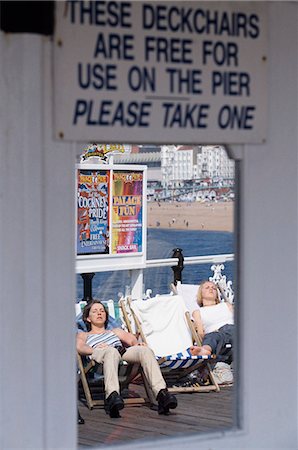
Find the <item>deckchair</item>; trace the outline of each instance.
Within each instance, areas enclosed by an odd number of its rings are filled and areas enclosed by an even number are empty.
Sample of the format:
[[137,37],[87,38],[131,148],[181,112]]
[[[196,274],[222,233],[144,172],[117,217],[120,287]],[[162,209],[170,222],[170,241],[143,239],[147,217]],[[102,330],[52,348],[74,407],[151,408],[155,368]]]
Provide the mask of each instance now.
[[[78,374],[79,390],[79,398],[86,403],[89,409],[93,409],[94,406],[104,407],[104,388],[103,365],[96,362],[87,357],[82,356],[77,353]],[[138,406],[145,404],[153,404],[155,400],[139,364],[129,364],[124,361],[122,361],[119,367],[119,376],[120,388],[125,405]],[[129,389],[129,384],[137,377],[141,377],[144,385],[147,397],[138,397],[136,396],[125,398],[126,394],[130,394]],[[76,319],[79,326],[82,326],[81,315],[78,307]],[[111,324],[114,324],[114,318],[110,317]],[[84,394],[83,398],[80,394]]]
[[[81,356],[77,352],[79,381],[81,381],[84,398],[80,397],[81,400],[85,401],[89,409],[92,409],[96,406],[104,407],[104,382],[102,372],[102,364],[97,363],[92,360],[87,361],[87,359]],[[137,375],[144,376],[139,365],[137,364],[128,364],[124,362],[119,365],[119,381],[125,405],[129,405],[136,406],[146,404],[152,404],[153,400],[150,393],[145,397],[139,397],[135,396],[126,398],[124,392],[129,393],[128,387]],[[91,374],[96,377],[95,379],[89,376]],[[147,384],[144,383],[146,393]]]
[[[161,295],[145,300],[130,300],[129,298],[121,299],[120,304],[125,322],[129,331],[134,333],[134,328],[143,340],[154,352],[170,391],[175,392],[197,392],[214,390],[219,392],[219,387],[214,378],[209,363],[213,359],[213,355],[209,356],[192,356],[188,350],[194,343],[198,343],[198,337],[190,319],[189,314],[180,295]],[[209,385],[178,386],[177,382],[196,369],[204,363],[206,366],[210,380]]]
[[[224,268],[223,264],[212,265],[211,269],[215,272],[213,276],[209,277],[209,281],[213,281],[217,285],[219,298],[223,301],[234,303],[234,294],[231,281],[227,281],[226,276],[221,273]],[[197,296],[199,285],[188,284],[182,283],[178,281],[176,285],[171,284],[171,290],[174,295],[179,295],[182,297],[185,304],[190,314],[191,318],[193,311],[199,308],[197,301]],[[218,362],[223,362],[231,364],[232,360],[232,342],[225,345],[225,347],[219,347],[216,353]]]

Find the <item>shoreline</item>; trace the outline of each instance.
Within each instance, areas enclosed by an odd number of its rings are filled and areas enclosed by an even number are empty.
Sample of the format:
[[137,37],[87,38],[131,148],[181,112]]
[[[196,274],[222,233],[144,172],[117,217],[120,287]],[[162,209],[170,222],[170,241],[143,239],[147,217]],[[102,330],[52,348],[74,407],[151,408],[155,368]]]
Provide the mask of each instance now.
[[147,205],[147,227],[152,228],[186,230],[225,231],[234,232],[234,201],[228,201],[226,202],[207,202],[203,203],[197,202],[149,202]]

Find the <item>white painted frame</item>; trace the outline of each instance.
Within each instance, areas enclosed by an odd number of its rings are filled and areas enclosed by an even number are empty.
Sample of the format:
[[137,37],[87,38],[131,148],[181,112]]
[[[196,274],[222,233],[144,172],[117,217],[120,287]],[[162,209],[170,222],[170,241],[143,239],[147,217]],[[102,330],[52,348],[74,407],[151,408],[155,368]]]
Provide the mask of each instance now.
[[[36,35],[8,35],[0,33],[1,72],[0,77],[1,102],[0,107],[0,276],[2,321],[0,331],[1,356],[0,361],[0,448],[76,449],[76,387],[74,333],[75,257],[73,236],[69,231],[74,225],[74,191],[75,145],[54,141],[52,131],[52,43],[50,39]],[[241,204],[239,209],[240,231],[239,285],[240,289],[238,319],[240,324],[239,349],[241,356],[236,383],[238,395],[235,407],[237,418],[235,430],[125,444],[121,448],[138,450],[162,448],[187,449],[293,449],[298,447],[297,376],[298,359],[297,352],[298,335],[297,298],[297,228],[298,44],[298,5],[294,2],[269,2],[268,6],[269,42],[269,80],[268,141],[263,144],[243,147],[243,160],[239,163]],[[55,233],[58,222],[60,233]]]

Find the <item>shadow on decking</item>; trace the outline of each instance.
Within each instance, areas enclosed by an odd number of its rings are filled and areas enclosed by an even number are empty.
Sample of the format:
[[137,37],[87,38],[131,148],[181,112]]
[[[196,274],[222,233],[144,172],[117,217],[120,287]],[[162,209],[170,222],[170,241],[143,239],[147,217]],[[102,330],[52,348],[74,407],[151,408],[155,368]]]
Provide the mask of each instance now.
[[[122,411],[120,419],[111,419],[103,409],[95,408],[91,411],[79,401],[79,409],[86,423],[78,426],[78,442],[79,448],[91,447],[133,441],[140,439],[148,439],[186,435],[193,433],[200,433],[216,431],[222,431],[230,429],[235,425],[235,414],[234,387],[221,387],[220,392],[178,394],[178,408],[172,411],[169,416],[160,416],[153,410],[146,406],[128,406]],[[131,388],[142,395],[139,385]]]

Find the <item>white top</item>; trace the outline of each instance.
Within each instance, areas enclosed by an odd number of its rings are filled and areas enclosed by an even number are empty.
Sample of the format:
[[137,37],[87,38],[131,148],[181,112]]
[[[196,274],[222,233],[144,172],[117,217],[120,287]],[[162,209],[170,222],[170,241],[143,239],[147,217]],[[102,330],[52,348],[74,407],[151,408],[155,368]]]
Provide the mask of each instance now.
[[113,347],[122,346],[122,344],[120,340],[116,334],[112,331],[108,330],[103,333],[96,334],[94,333],[90,333],[87,337],[86,344],[93,348],[94,348],[99,344],[106,344],[109,346]]
[[233,311],[229,307],[226,302],[223,302],[218,304],[210,306],[201,307],[199,311],[200,311],[202,321],[205,334],[217,330],[224,325],[229,324],[234,324]]

